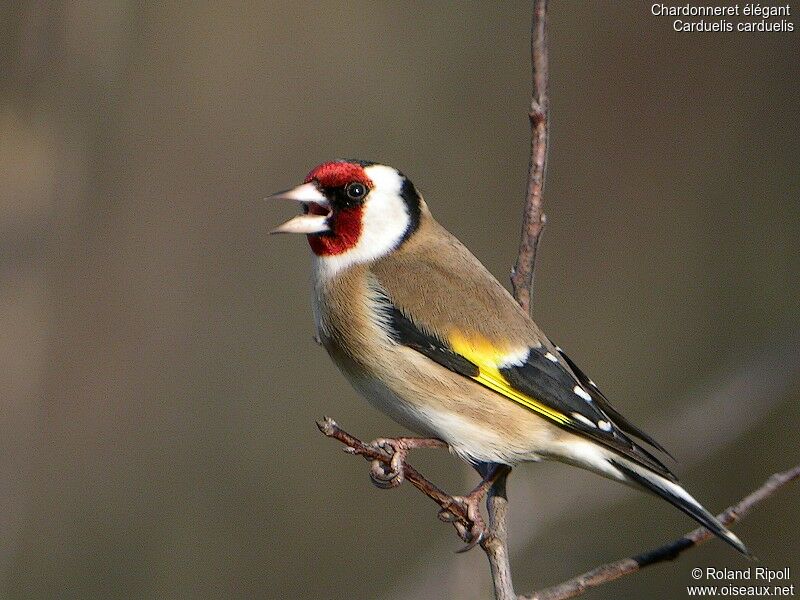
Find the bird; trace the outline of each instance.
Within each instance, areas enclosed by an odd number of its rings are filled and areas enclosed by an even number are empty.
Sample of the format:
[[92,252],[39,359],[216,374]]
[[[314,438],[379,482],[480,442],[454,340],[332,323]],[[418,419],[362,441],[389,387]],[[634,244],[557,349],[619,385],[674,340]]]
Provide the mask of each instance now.
[[368,402],[423,438],[397,438],[392,449],[399,455],[414,447],[427,447],[440,442],[485,476],[481,484],[464,498],[470,514],[479,519],[478,502],[500,474],[522,463],[553,459],[651,493],[669,502],[746,556],[752,556],[744,544],[679,484],[675,475],[655,453],[668,453],[659,443],[617,411],[593,381],[538,326],[483,264],[452,234],[435,220],[425,200],[411,181],[396,168],[370,161],[348,159],[325,162],[312,169],[299,186],[271,195],[270,199],[296,201],[303,212],[270,232],[305,234],[312,252],[312,304],[316,336],[345,377]]

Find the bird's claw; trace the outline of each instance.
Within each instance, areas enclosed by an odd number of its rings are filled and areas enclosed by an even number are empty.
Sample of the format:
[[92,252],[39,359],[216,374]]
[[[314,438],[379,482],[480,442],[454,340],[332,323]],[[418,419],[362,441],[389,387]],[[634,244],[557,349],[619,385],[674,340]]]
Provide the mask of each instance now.
[[[493,480],[486,479],[480,485],[467,495],[449,497],[445,500],[437,500],[442,508],[437,515],[440,520],[453,524],[459,536],[467,544],[456,552],[463,553],[472,549],[487,538],[489,531],[483,519],[480,509],[480,503]],[[369,473],[372,484],[381,489],[389,489],[399,486],[405,479],[405,462],[410,449],[419,447],[424,448],[447,446],[441,440],[421,438],[378,438],[367,445],[379,451],[385,456],[372,460]]]
[[407,455],[407,449],[404,444],[400,441],[387,438],[378,438],[368,445],[379,449],[391,456],[390,460],[388,464],[384,461],[380,459],[376,459],[371,462],[370,473],[370,479],[375,486],[381,489],[390,489],[399,486],[404,480],[404,469],[403,465]]
[[[443,507],[438,516],[443,521],[453,523],[459,535],[467,544],[455,552],[460,553],[467,552],[479,544],[486,538],[488,531],[480,511],[480,505],[481,496],[477,494],[471,494],[467,496],[453,496],[451,505]],[[457,507],[457,511],[452,509]]]
[[465,553],[473,549],[483,541],[485,537],[485,531],[481,531],[477,532],[471,531],[473,532],[469,532],[471,539],[466,545],[459,549],[454,552],[456,553]]
[[385,464],[382,460],[377,459],[372,461],[369,474],[371,482],[377,487],[381,489],[390,489],[399,486],[404,480],[404,474],[402,468],[398,470],[394,470],[391,466]]
[[460,517],[452,512],[447,508],[442,508],[438,514],[438,518],[442,521],[448,523],[454,523],[459,521]]

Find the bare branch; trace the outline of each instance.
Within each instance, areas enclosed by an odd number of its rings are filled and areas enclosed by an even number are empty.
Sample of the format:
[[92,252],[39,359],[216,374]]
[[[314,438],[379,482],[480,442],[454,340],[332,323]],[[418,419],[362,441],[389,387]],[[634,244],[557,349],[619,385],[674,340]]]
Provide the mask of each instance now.
[[547,156],[548,134],[548,73],[547,22],[546,18],[547,0],[534,0],[531,37],[532,97],[529,113],[531,128],[531,148],[526,199],[523,211],[522,233],[517,259],[512,271],[511,280],[514,296],[525,310],[530,311],[530,305],[536,257],[540,236],[545,224],[545,216],[543,210],[543,191]]
[[[664,420],[655,430],[655,439],[670,438],[670,447],[676,456],[680,456],[683,470],[688,471],[757,425],[787,397],[800,381],[800,339],[782,340],[783,332],[771,332],[769,347],[756,346],[737,357],[706,384],[694,388],[675,404],[684,408],[672,414],[663,413]],[[581,484],[574,482],[574,493],[566,497],[555,496],[551,490],[557,485],[558,476],[553,473],[521,471],[516,480],[515,494],[535,499],[537,509],[535,518],[518,520],[513,529],[513,538],[509,540],[510,552],[521,551],[535,543],[541,532],[556,526],[573,511],[595,511],[607,509],[615,502],[633,492],[624,486],[607,486],[588,495],[588,481]],[[455,573],[466,564],[455,557],[442,556],[442,549],[433,549],[418,557],[412,576],[383,596],[387,600],[422,600],[429,597],[432,590],[443,597],[460,595],[462,585],[442,576],[444,572]],[[481,579],[481,584],[492,585],[488,577]],[[471,582],[478,578],[474,573]]]
[[[403,446],[387,446],[375,442],[367,444],[345,432],[332,419],[326,418],[316,424],[324,434],[345,443],[347,451],[372,461],[371,477],[378,487],[394,487],[406,479],[440,506],[439,518],[454,525],[461,538],[468,542],[467,550],[479,542],[489,561],[496,600],[562,600],[580,595],[587,590],[636,572],[645,567],[670,560],[714,536],[706,528],[699,528],[673,542],[636,556],[604,565],[555,586],[527,596],[517,596],[513,588],[508,549],[506,480],[510,469],[503,471],[492,486],[487,497],[489,528],[484,527],[478,511],[467,510],[462,498],[448,495],[408,464]],[[546,220],[543,208],[543,191],[546,168],[548,137],[548,70],[546,0],[533,0],[533,14],[531,36],[532,96],[529,114],[531,129],[531,153],[519,251],[511,276],[514,299],[529,313],[538,245]],[[800,465],[791,470],[773,475],[765,484],[717,517],[727,526],[744,517],[754,506],[772,495],[788,483],[800,477]],[[424,447],[447,447],[440,440],[424,440],[428,444],[421,444]]]
[[[345,444],[347,453],[361,456],[372,462],[370,473],[373,483],[384,489],[394,487],[406,480],[441,507],[439,518],[454,525],[459,535],[468,545],[467,550],[479,541],[484,542],[492,537],[487,532],[482,530],[482,524],[471,516],[459,498],[446,493],[422,475],[405,460],[406,455],[379,443],[366,443],[346,432],[331,417],[325,417],[316,423],[322,433]],[[439,440],[418,438],[424,442],[424,447],[435,448],[448,447],[445,443]],[[410,440],[416,438],[400,438]]]
[[496,600],[515,600],[516,596],[513,587],[510,565],[508,545],[507,519],[508,515],[508,502],[506,494],[507,473],[499,479],[491,489],[487,501],[487,509],[489,516],[489,527],[492,534],[482,545],[489,561]]
[[[533,281],[536,257],[540,238],[546,220],[543,208],[543,191],[546,167],[548,136],[548,81],[547,10],[547,0],[534,0],[531,30],[532,95],[529,115],[531,130],[531,146],[525,204],[523,209],[522,230],[518,254],[511,276],[514,299],[530,314]],[[507,532],[508,501],[506,495],[506,476],[502,476],[492,489],[486,503],[493,537],[483,546],[490,564],[496,600],[509,600],[517,597],[513,588],[509,558]]]
[[[564,600],[578,596],[590,589],[634,573],[647,566],[674,559],[684,552],[712,538],[713,534],[708,530],[701,527],[670,543],[633,557],[606,564],[550,588],[525,596],[519,596],[519,600]],[[718,519],[727,526],[745,517],[755,506],[773,495],[787,484],[800,478],[800,465],[786,471],[772,475],[763,485],[744,498],[740,502],[718,515]]]

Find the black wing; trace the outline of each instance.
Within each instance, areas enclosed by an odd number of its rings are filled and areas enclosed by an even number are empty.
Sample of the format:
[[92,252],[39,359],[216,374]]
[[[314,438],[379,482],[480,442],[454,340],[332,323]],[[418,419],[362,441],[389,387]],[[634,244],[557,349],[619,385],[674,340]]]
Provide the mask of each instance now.
[[533,411],[560,427],[591,439],[647,468],[673,480],[674,476],[662,462],[627,436],[626,429],[647,442],[652,443],[645,434],[633,426],[610,406],[608,402],[583,374],[572,373],[572,363],[562,354],[567,366],[545,347],[529,348],[525,359],[511,364],[494,362],[496,353],[492,354],[491,362],[486,356],[455,351],[452,343],[420,328],[406,315],[387,299],[384,305],[390,335],[397,343],[410,347],[450,370],[475,381]]

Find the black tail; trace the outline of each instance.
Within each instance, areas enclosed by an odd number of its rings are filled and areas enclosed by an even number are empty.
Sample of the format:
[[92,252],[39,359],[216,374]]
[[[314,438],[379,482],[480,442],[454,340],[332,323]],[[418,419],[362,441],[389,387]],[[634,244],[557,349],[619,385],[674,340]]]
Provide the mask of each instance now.
[[621,460],[610,459],[613,465],[631,481],[636,483],[647,490],[664,499],[694,519],[724,541],[749,558],[753,558],[752,554],[736,535],[730,531],[713,515],[704,508],[679,485],[633,464],[627,464]]

